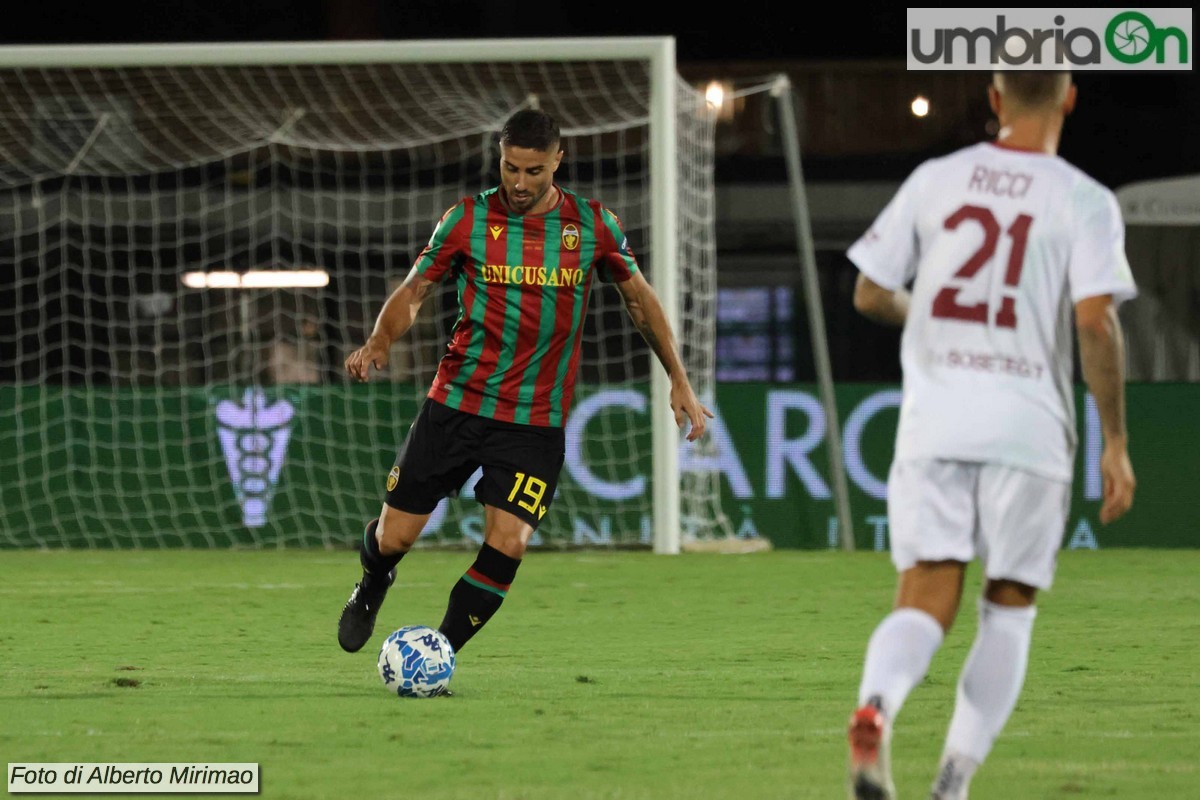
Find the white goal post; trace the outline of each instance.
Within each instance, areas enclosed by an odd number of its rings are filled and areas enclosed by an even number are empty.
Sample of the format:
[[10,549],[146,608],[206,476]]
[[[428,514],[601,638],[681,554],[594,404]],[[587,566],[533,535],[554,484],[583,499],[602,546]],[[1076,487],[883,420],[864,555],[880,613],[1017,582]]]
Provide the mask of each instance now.
[[[403,399],[355,393],[333,380],[336,356],[360,341],[394,280],[402,276],[448,202],[483,189],[495,159],[493,134],[510,112],[538,104],[558,116],[567,148],[565,185],[610,207],[646,243],[647,272],[669,316],[697,391],[710,402],[715,395],[714,114],[677,73],[672,36],[525,40],[42,46],[0,47],[0,237],[0,267],[12,266],[12,280],[0,286],[0,309],[11,298],[16,325],[0,329],[0,391],[13,399],[0,408],[0,468],[5,477],[0,546],[82,547],[339,545],[351,540],[384,489],[378,461],[397,446],[408,421],[390,417],[412,407],[427,386],[452,316],[432,316],[383,383],[412,390]],[[583,364],[576,406],[595,398],[575,480],[556,501],[558,538],[545,544],[650,545],[658,553],[679,553],[682,539],[726,536],[717,469],[682,445],[669,405],[666,375],[618,312],[619,299],[594,297],[586,341],[597,361]],[[245,287],[256,268],[270,281],[283,272],[325,273],[327,284]],[[650,378],[649,405],[629,393],[629,386]],[[478,532],[466,518],[457,520],[460,541]],[[646,441],[652,450],[650,479],[640,472]],[[376,452],[355,455],[356,444],[381,439]],[[201,276],[189,284],[174,280],[186,270]],[[649,437],[634,430],[649,416]]]

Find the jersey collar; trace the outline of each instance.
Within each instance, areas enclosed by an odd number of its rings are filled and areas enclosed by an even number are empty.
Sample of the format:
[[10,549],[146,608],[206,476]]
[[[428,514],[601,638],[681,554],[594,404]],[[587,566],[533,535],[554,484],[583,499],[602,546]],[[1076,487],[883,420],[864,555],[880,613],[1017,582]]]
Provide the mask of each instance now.
[[986,143],[1001,150],[1027,154],[1044,156],[1050,155],[1043,150],[1034,148],[1024,147],[996,140],[991,140]]
[[[565,201],[565,193],[555,182],[551,188],[557,192],[558,196],[554,205],[545,211],[537,214],[525,214],[519,215],[525,217],[541,217],[554,212],[561,208]],[[508,204],[506,194],[502,185],[497,187],[496,197],[507,215],[511,215],[515,213]]]

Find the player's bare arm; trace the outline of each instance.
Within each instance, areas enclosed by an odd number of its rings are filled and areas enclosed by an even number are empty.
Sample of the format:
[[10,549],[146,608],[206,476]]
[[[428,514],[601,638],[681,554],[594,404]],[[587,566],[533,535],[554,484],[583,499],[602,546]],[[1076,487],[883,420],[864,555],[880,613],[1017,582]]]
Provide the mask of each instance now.
[[389,361],[389,351],[393,342],[411,327],[423,302],[436,284],[420,275],[414,267],[403,282],[386,301],[377,318],[373,331],[363,346],[351,353],[344,363],[349,375],[361,381],[368,381],[370,366],[374,366],[378,370],[385,368]]
[[1124,341],[1119,319],[1109,294],[1082,299],[1075,307],[1082,369],[1088,387],[1095,399],[1103,433],[1104,445],[1100,466],[1103,479],[1103,500],[1099,518],[1106,524],[1124,515],[1132,505],[1136,482],[1127,450],[1127,437],[1124,390]]
[[905,323],[911,298],[909,292],[903,289],[891,290],[884,288],[859,272],[853,299],[855,309],[868,318],[880,323],[900,327]]
[[692,425],[686,439],[694,442],[706,431],[706,418],[713,418],[713,413],[699,401],[693,390],[681,359],[668,321],[657,295],[639,271],[631,279],[616,284],[621,294],[630,317],[667,372],[671,382],[670,401],[677,425],[682,427],[685,415]]

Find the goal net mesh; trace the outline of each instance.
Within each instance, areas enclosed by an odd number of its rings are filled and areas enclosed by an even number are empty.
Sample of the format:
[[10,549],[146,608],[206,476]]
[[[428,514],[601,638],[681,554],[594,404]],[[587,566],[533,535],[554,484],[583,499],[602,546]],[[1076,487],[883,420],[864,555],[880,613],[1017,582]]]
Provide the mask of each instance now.
[[[580,60],[560,63],[409,63],[0,69],[0,383],[0,547],[337,546],[353,543],[382,501],[387,473],[443,354],[458,304],[450,284],[427,302],[414,329],[393,346],[391,366],[365,385],[344,375],[343,358],[364,340],[384,299],[405,275],[445,209],[499,181],[495,133],[511,112],[534,104],[560,120],[566,154],[556,179],[583,196],[598,199],[618,215],[650,281],[655,282],[650,181],[649,62]],[[661,368],[630,323],[615,288],[593,289],[560,489],[534,546],[638,546],[652,541],[650,373]],[[715,268],[712,118],[699,91],[677,79],[679,345],[698,394],[713,394]],[[709,452],[684,447],[680,477],[684,540],[723,536],[719,478]],[[460,497],[440,504],[420,542],[450,545],[481,541],[482,517],[469,480]],[[325,286],[247,288],[249,270],[324,272]]]

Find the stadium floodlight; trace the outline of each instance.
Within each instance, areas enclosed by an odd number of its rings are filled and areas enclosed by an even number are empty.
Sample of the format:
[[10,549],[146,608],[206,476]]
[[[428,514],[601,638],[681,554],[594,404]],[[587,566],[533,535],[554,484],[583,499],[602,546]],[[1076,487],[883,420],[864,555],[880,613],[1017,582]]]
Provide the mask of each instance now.
[[708,83],[705,92],[705,97],[708,104],[719,112],[721,109],[726,95],[725,88],[720,81],[714,80]]
[[185,287],[195,289],[253,289],[276,288],[320,288],[328,285],[330,279],[328,271],[321,269],[311,270],[251,270],[242,272],[232,271],[193,271],[184,273],[181,277],[181,282]]

